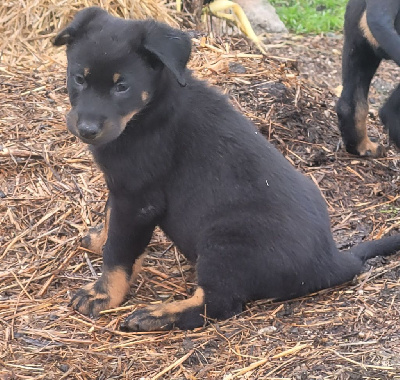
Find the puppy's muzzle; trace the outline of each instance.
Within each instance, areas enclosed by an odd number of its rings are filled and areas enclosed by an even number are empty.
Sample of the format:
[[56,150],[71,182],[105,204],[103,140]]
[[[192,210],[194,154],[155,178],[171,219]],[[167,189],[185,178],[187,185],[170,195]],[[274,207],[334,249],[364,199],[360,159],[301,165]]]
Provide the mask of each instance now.
[[101,127],[99,123],[86,121],[82,121],[77,123],[77,129],[79,136],[85,140],[94,140],[100,135],[101,131]]
[[118,138],[119,136],[124,130],[127,124],[130,120],[138,111],[135,111],[121,118],[110,119],[102,115],[90,115],[82,113],[73,108],[67,115],[67,124],[68,130],[86,144],[95,145],[100,145],[108,143]]

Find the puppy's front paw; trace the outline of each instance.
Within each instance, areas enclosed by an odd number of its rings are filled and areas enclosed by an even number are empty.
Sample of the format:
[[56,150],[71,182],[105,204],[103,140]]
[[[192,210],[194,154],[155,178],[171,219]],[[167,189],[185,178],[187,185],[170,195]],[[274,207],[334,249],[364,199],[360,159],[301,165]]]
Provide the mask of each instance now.
[[99,316],[100,311],[110,308],[111,300],[109,294],[105,291],[100,280],[93,283],[87,285],[80,289],[73,297],[71,301],[71,304],[73,308],[83,314],[91,317],[91,318]]
[[171,316],[167,315],[156,315],[155,308],[150,306],[136,311],[131,314],[121,323],[120,327],[122,331],[129,332],[139,332],[150,331],[165,330],[169,330],[173,328],[173,322]]
[[101,278],[95,282],[85,286],[74,295],[71,301],[73,308],[83,314],[88,315],[91,317],[96,317],[99,315],[100,311],[114,308],[120,305],[129,291],[130,286],[129,281],[129,275],[123,268],[116,268],[105,270]]

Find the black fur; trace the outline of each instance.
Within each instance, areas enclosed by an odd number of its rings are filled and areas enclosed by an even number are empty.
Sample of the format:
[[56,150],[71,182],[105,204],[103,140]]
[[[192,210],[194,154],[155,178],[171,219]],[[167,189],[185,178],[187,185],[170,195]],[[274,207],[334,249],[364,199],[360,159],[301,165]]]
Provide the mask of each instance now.
[[[184,68],[190,51],[190,42],[182,32],[154,22],[127,21],[112,17],[97,8],[90,8],[79,13],[69,27],[58,36],[56,40],[68,43],[68,88],[76,125],[94,123],[99,131],[90,141],[86,138],[95,160],[104,173],[109,190],[109,206],[111,210],[107,240],[103,252],[104,267],[102,276],[120,267],[130,276],[133,263],[144,251],[156,226],[160,226],[189,260],[195,263],[199,286],[204,292],[204,302],[186,304],[172,319],[170,310],[162,313],[152,308],[133,313],[124,326],[128,329],[143,330],[176,326],[186,329],[202,325],[204,313],[211,318],[228,318],[241,311],[245,301],[263,298],[286,299],[302,295],[349,281],[359,272],[365,260],[376,255],[390,255],[400,248],[400,236],[365,243],[346,253],[339,253],[332,237],[329,218],[324,200],[313,182],[297,171],[257,130],[248,120],[233,108],[226,97],[195,78]],[[141,108],[120,132],[102,128],[102,120],[109,120],[119,126],[119,120],[137,108]],[[113,72],[118,72],[129,88],[122,99],[114,93]],[[90,71],[84,85],[74,82],[74,75],[83,75],[83,67],[88,67]],[[95,286],[85,293],[85,302],[96,304]],[[160,42],[149,49],[148,38],[154,32]],[[150,95],[145,105],[138,100],[143,90]],[[163,39],[174,47],[164,49]],[[79,137],[79,128],[71,127]],[[110,274],[107,281],[115,281]]]
[[[384,154],[383,146],[370,142],[367,136],[366,127],[366,119],[368,111],[368,94],[371,81],[382,59],[390,59],[400,65],[400,19],[399,15],[400,5],[400,0],[349,0],[345,16],[344,35],[345,39],[343,51],[342,70],[343,90],[337,105],[337,111],[341,133],[348,152],[358,155],[380,156]],[[382,122],[388,130],[390,138],[400,147],[400,91],[399,86],[392,94],[380,112]],[[361,27],[365,11],[366,17],[365,30]]]

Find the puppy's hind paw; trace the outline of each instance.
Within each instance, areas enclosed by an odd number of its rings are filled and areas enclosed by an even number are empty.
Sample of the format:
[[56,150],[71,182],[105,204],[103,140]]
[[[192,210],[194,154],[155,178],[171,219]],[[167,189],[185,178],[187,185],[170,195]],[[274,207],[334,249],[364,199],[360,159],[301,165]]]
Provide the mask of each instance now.
[[121,323],[120,328],[122,331],[129,332],[135,332],[158,331],[169,330],[173,328],[173,323],[170,318],[166,315],[162,316],[154,316],[154,311],[153,307],[143,308],[144,309],[137,310],[131,314]]

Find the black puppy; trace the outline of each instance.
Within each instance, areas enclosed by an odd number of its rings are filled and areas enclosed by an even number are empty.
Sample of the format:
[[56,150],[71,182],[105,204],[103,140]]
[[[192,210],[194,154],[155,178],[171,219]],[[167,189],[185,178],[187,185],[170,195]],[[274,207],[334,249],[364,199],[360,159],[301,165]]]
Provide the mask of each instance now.
[[156,225],[160,226],[189,260],[195,263],[199,284],[192,298],[149,307],[133,312],[122,325],[125,330],[143,331],[176,327],[188,329],[203,325],[205,317],[223,319],[241,312],[245,301],[263,298],[286,299],[299,296],[351,280],[360,270],[365,260],[376,255],[390,255],[400,248],[400,235],[362,244],[347,253],[339,253],[333,240],[326,206],[316,186],[289,163],[257,130],[251,123],[233,108],[224,96],[193,77],[186,67],[191,49],[190,39],[185,33],[153,21],[129,21],[113,17],[99,8],[88,8],[78,13],[72,23],[55,38],[55,45],[67,44],[68,70],[68,88],[72,109],[67,118],[68,129],[89,145],[96,162],[104,173],[109,190],[109,197],[104,230],[95,232],[85,240],[87,246],[99,249],[106,240],[103,250],[103,272],[101,278],[80,290],[72,300],[73,307],[82,313],[96,316],[102,310],[112,308],[122,303],[140,266],[141,258]]
[[[377,143],[371,141],[367,135],[366,122],[368,112],[368,94],[371,81],[382,59],[391,59],[400,65],[400,37],[398,33],[400,29],[400,0],[349,0],[345,16],[344,35],[345,39],[344,43],[342,63],[342,74],[343,90],[337,105],[337,111],[341,133],[347,150],[350,153],[362,156],[383,156],[384,148]],[[388,130],[390,138],[400,147],[400,86],[398,86],[391,95],[380,111],[380,117],[383,123]]]

